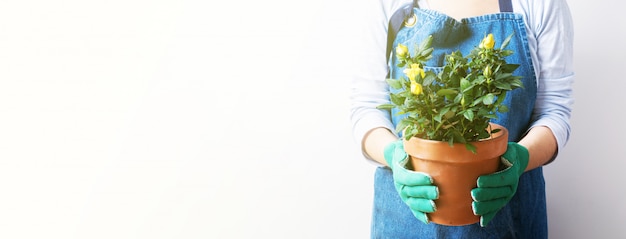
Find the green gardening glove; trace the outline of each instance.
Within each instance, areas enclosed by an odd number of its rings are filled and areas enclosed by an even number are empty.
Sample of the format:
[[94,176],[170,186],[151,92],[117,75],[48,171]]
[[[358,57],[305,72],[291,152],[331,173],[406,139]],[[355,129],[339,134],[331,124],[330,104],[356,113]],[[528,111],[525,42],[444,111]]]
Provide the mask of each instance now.
[[438,189],[435,185],[434,187],[432,178],[427,174],[421,172],[417,172],[406,169],[406,165],[408,161],[408,156],[404,150],[402,140],[398,140],[391,143],[385,147],[384,154],[385,159],[392,171],[395,187],[404,203],[408,205],[412,212],[417,219],[427,224],[429,221],[427,214],[436,211],[434,200],[438,198]]
[[502,164],[507,168],[492,174],[480,176],[477,181],[477,188],[472,189],[471,194],[474,201],[472,207],[475,215],[480,215],[480,224],[483,228],[493,219],[497,212],[509,202],[516,192],[518,186],[519,178],[524,172],[528,164],[529,159],[529,155],[528,151],[525,147],[513,142],[509,142],[506,152],[501,157]]

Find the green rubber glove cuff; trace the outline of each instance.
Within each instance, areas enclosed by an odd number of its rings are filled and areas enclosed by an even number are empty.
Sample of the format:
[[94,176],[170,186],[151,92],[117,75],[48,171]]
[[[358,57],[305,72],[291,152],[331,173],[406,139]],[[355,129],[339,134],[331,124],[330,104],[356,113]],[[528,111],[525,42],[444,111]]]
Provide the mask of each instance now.
[[529,162],[529,153],[527,148],[517,143],[513,142],[509,142],[507,147],[507,151],[501,156],[506,162],[505,164],[510,168],[514,162],[508,159],[514,159],[518,165],[517,169],[520,176],[524,173]]
[[408,156],[404,150],[403,146],[403,142],[401,140],[397,140],[387,145],[384,150],[384,157],[389,167],[393,169],[396,163],[401,162],[402,162],[407,159]]

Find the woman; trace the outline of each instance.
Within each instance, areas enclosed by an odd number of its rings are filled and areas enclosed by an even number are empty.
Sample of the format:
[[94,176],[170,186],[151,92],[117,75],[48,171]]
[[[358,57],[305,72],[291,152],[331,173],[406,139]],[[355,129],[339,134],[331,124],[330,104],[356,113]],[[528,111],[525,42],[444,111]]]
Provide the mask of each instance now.
[[[374,203],[371,230],[371,238],[548,238],[544,181],[542,167],[555,159],[558,153],[566,144],[570,134],[570,118],[573,101],[572,95],[573,71],[573,29],[571,16],[565,0],[418,0],[414,3],[409,0],[369,0],[368,27],[362,39],[360,52],[365,54],[357,57],[360,68],[352,79],[351,114],[354,136],[360,146],[364,157],[378,164],[375,174]],[[509,146],[504,156],[511,165],[496,175],[484,175],[479,178],[477,188],[472,191],[474,213],[482,217],[479,223],[463,226],[446,226],[429,222],[428,213],[435,211],[438,191],[430,176],[424,173],[407,171],[402,162],[406,155],[394,130],[399,118],[386,111],[378,110],[377,106],[389,102],[389,87],[385,82],[390,67],[386,59],[388,24],[392,15],[406,6],[410,6],[409,12],[415,16],[415,26],[401,28],[392,44],[412,45],[432,35],[434,48],[444,50],[436,51],[434,57],[426,63],[426,67],[439,67],[443,65],[442,55],[458,49],[465,55],[488,33],[493,33],[500,41],[510,35],[514,35],[508,48],[517,53],[510,60],[520,65],[514,74],[523,76],[524,89],[515,91],[510,94],[515,100],[508,99],[509,111],[494,122],[504,125],[509,131]]]

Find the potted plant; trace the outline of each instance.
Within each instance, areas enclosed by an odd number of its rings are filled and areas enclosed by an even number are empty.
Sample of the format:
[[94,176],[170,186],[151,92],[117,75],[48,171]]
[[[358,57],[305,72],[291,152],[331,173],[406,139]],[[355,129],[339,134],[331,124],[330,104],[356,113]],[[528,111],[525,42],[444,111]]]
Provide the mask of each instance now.
[[405,76],[397,79],[386,79],[392,90],[389,104],[379,105],[379,109],[397,109],[404,118],[397,124],[396,131],[401,132],[405,149],[411,160],[410,169],[427,173],[431,175],[440,192],[440,197],[436,201],[437,211],[429,215],[432,222],[447,225],[463,225],[478,222],[479,217],[472,213],[470,190],[475,188],[477,178],[481,175],[492,173],[498,169],[500,162],[499,158],[506,150],[508,139],[508,129],[489,121],[498,118],[497,114],[507,112],[508,108],[503,103],[507,92],[523,86],[520,77],[512,74],[519,65],[506,63],[505,57],[514,53],[510,50],[505,49],[512,36],[504,40],[500,47],[496,48],[493,35],[489,34],[465,57],[459,50],[445,55],[445,63],[440,72],[424,71],[424,62],[431,58],[432,51],[432,36],[415,46],[414,53],[410,54],[407,46],[400,44],[395,48],[398,61],[397,66],[404,69]]

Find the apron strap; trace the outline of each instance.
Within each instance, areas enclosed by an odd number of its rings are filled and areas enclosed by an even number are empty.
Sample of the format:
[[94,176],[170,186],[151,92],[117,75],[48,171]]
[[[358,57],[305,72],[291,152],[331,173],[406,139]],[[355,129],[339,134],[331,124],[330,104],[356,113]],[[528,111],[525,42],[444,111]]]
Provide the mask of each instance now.
[[512,4],[511,0],[499,0],[500,13],[501,12],[513,12]]
[[[389,21],[388,28],[387,41],[386,58],[386,62],[389,62],[390,52],[397,33],[407,18],[411,16],[414,8],[418,8],[418,0],[413,0],[412,4],[408,4],[402,7],[395,12],[392,16]],[[499,0],[499,4],[500,12],[513,12],[512,4],[511,0]]]
[[413,0],[412,4],[408,4],[402,7],[395,12],[391,17],[389,21],[388,28],[387,41],[386,58],[386,62],[389,62],[390,52],[391,54],[391,49],[397,33],[403,24],[404,24],[405,20],[413,14],[413,9],[418,7],[418,0]]

